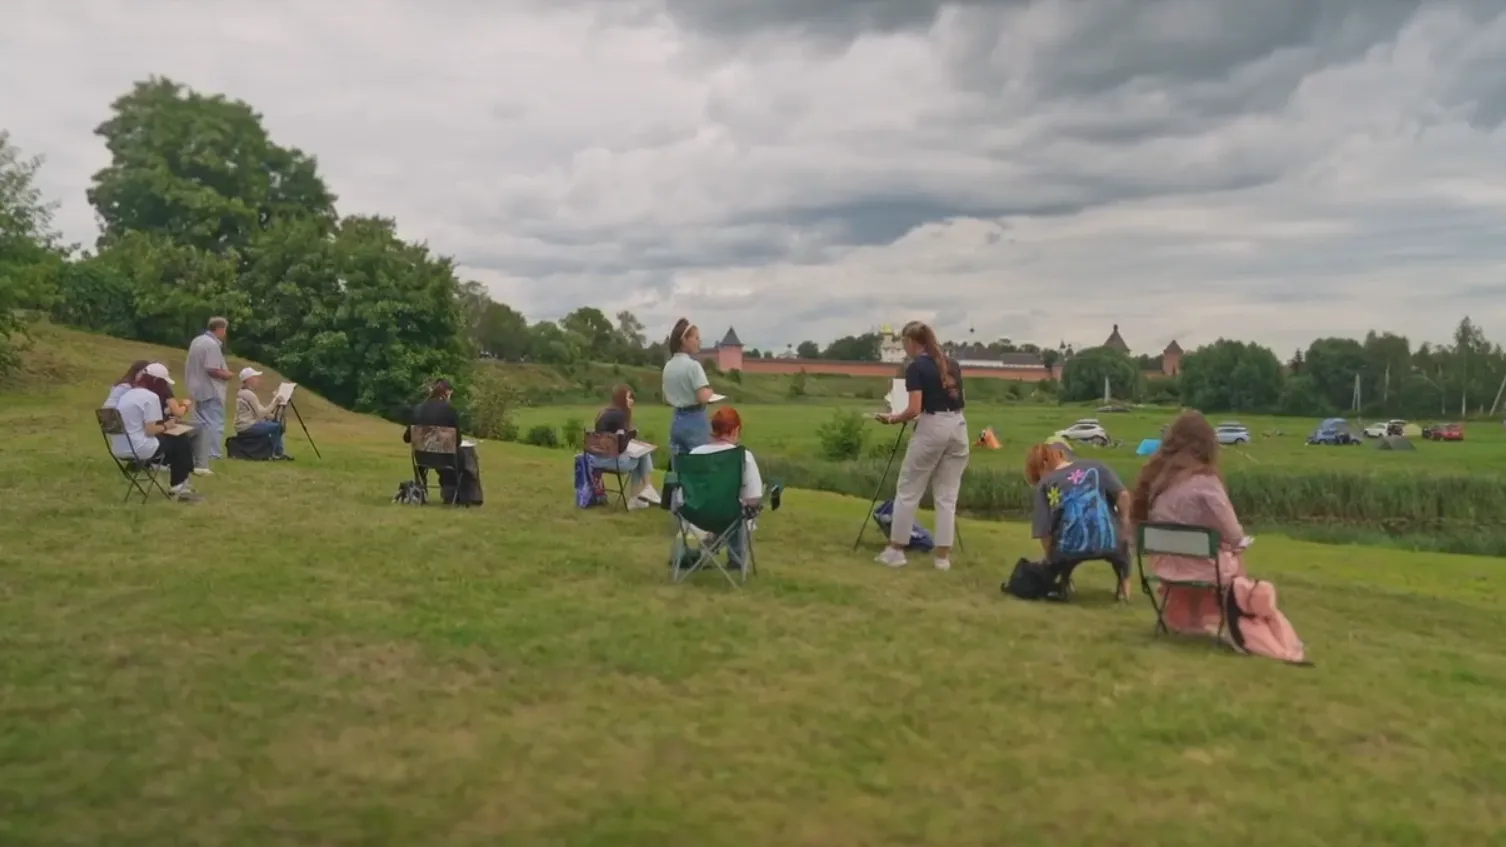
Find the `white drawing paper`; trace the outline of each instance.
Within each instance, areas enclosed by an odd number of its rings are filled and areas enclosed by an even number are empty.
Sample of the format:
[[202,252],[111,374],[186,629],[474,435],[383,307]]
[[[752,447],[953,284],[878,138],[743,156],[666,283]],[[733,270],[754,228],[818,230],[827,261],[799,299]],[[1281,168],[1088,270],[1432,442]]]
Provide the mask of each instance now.
[[656,449],[655,445],[634,439],[630,441],[626,449],[621,452],[622,456],[632,459],[637,459],[652,452]]
[[285,382],[280,384],[274,396],[274,402],[278,404],[285,404],[289,403],[297,384],[290,382]]
[[709,399],[708,403],[715,403],[720,402],[727,399],[725,395],[713,393]]
[[892,380],[891,390],[887,397],[890,412],[896,414],[905,411],[909,404],[909,393],[906,389],[904,378],[897,378]]

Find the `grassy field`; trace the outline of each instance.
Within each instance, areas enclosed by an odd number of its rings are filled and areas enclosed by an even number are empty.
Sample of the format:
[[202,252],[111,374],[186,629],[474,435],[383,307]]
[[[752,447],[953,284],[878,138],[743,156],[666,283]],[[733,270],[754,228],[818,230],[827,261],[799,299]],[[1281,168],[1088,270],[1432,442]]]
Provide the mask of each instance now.
[[409,468],[397,428],[304,398],[301,408],[326,458],[319,462],[296,433],[293,465],[221,464],[199,504],[127,505],[89,414],[127,360],[151,354],[178,367],[182,354],[58,332],[23,380],[0,392],[0,472],[13,484],[0,506],[0,810],[0,845],[320,844],[631,845],[1203,845],[1233,838],[1289,845],[1500,844],[1506,827],[1506,659],[1499,650],[1506,575],[1498,560],[1307,544],[1267,535],[1251,551],[1251,569],[1271,579],[1320,667],[1302,670],[1153,638],[1145,599],[1115,608],[1108,573],[1085,573],[1080,603],[1069,607],[1005,601],[997,584],[1030,541],[1019,524],[970,520],[952,572],[880,569],[850,547],[862,501],[797,490],[759,524],[760,574],[740,593],[713,579],[671,587],[662,569],[668,527],[662,513],[577,512],[571,504],[568,454],[509,444],[481,444],[487,505],[475,511],[401,507],[387,501]]
[[[1391,471],[1452,473],[1463,472],[1506,474],[1506,429],[1483,422],[1466,424],[1466,441],[1433,443],[1417,439],[1414,454],[1374,450],[1371,444],[1343,447],[1309,447],[1305,442],[1317,420],[1260,416],[1239,416],[1255,438],[1249,445],[1230,446],[1226,460],[1232,470],[1252,468],[1316,469],[1363,472]],[[1175,417],[1177,409],[1158,409],[1101,415],[1085,407],[971,403],[966,413],[974,435],[991,426],[1003,445],[1000,450],[974,450],[972,467],[1020,469],[1025,449],[1084,417],[1097,417],[1120,444],[1116,447],[1080,446],[1080,453],[1102,459],[1130,478],[1145,461],[1134,453],[1141,439],[1158,438],[1161,428]],[[841,411],[871,412],[880,406],[876,401],[817,399],[802,403],[736,404],[745,424],[744,440],[753,450],[794,457],[820,457],[818,427]],[[538,424],[552,424],[564,430],[571,420],[591,423],[606,401],[594,405],[538,406],[523,409],[518,419],[523,430]],[[635,412],[644,432],[667,435],[671,411],[662,405],[645,404]],[[875,423],[867,429],[866,452],[888,454],[896,431]]]

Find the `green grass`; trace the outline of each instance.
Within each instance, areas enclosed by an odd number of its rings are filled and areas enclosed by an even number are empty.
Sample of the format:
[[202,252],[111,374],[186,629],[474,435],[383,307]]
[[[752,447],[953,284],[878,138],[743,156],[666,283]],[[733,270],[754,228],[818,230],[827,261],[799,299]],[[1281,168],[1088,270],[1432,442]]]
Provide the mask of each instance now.
[[1251,550],[1251,569],[1271,579],[1320,667],[1307,671],[1152,638],[1146,601],[1115,608],[1107,572],[1084,573],[1081,603],[1068,607],[1007,601],[997,591],[1011,561],[1033,548],[1022,525],[969,520],[953,572],[883,570],[849,549],[863,501],[791,490],[783,510],[759,522],[760,574],[740,593],[713,578],[671,587],[663,572],[667,527],[663,514],[574,510],[565,453],[504,444],[481,445],[487,505],[471,512],[388,504],[408,465],[397,427],[304,398],[301,408],[326,457],[321,463],[294,433],[294,465],[221,464],[201,504],[125,505],[89,413],[140,346],[59,332],[27,377],[0,395],[0,473],[14,485],[0,504],[0,680],[0,844],[916,845],[1210,844],[1233,836],[1284,845],[1488,844],[1506,830],[1506,659],[1498,650],[1506,577],[1498,560],[1309,544],[1267,535]]

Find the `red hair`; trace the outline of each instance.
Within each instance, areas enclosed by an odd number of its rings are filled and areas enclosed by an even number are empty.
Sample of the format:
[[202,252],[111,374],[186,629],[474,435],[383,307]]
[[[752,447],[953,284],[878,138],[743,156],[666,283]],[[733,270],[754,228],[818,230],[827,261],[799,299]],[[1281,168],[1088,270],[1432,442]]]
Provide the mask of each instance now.
[[741,428],[742,422],[739,414],[734,408],[727,406],[718,409],[710,418],[711,431],[713,436],[726,437]]
[[1043,476],[1055,469],[1058,463],[1068,460],[1067,450],[1061,445],[1053,443],[1040,443],[1030,447],[1027,453],[1025,465],[1025,476],[1028,483],[1032,486],[1038,484]]

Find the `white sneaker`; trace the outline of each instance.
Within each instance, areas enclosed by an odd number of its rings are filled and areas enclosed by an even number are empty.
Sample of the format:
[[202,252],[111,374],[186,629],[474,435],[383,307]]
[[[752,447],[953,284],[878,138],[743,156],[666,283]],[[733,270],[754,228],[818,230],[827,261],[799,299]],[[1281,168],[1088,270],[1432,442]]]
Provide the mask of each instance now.
[[949,559],[938,558],[934,560],[934,568],[941,571],[949,571],[951,566]]
[[904,552],[891,547],[886,546],[882,552],[876,557],[875,562],[894,568],[904,567],[907,563]]
[[637,499],[653,505],[659,505],[662,501],[662,495],[651,485],[644,488],[638,495]]
[[201,468],[196,467],[193,471],[194,475],[203,476],[213,475],[213,471],[207,467]]
[[651,504],[641,499],[635,498],[628,503],[627,508],[628,511],[634,511],[649,508]]

